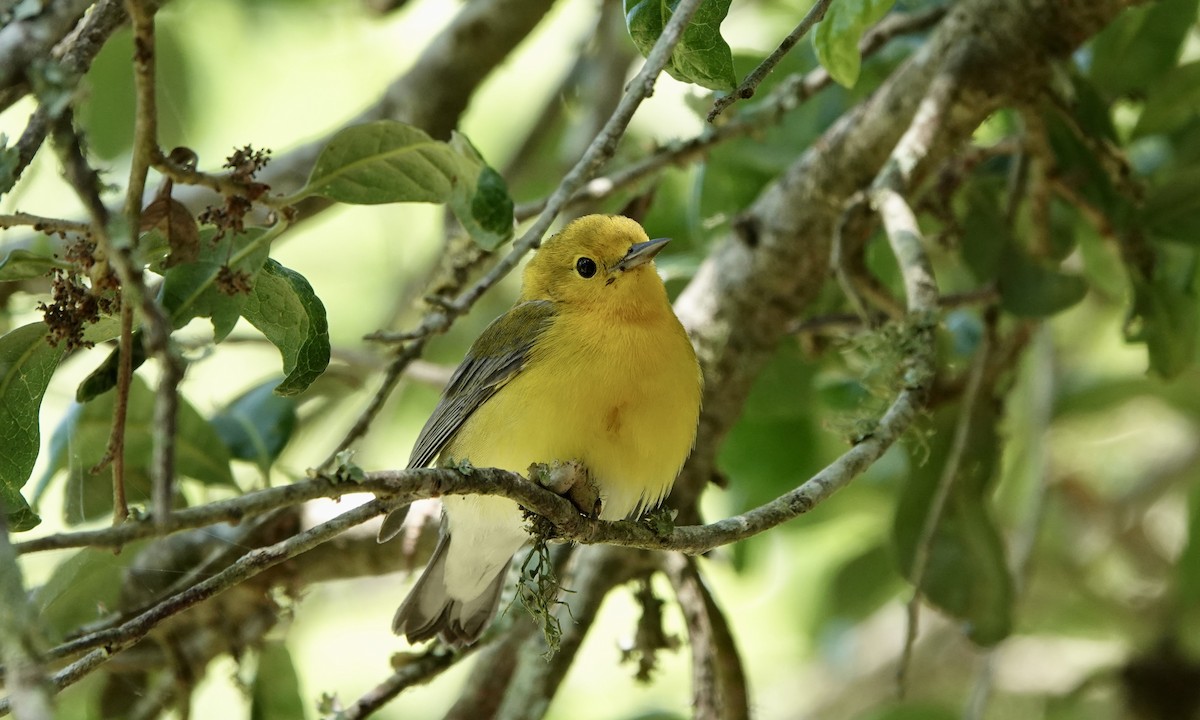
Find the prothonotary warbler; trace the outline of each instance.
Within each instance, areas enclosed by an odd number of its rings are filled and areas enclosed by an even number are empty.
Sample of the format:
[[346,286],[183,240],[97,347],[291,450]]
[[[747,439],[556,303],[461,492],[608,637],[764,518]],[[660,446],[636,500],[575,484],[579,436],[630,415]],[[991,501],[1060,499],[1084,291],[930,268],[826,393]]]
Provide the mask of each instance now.
[[[525,473],[532,463],[579,462],[586,468],[600,495],[600,519],[618,520],[655,506],[667,495],[695,440],[701,397],[701,375],[693,347],[673,311],[652,260],[668,240],[650,240],[639,224],[625,217],[593,215],[575,220],[543,244],[525,268],[519,302],[484,330],[452,377],[440,401],[418,437],[409,462],[411,468],[452,461]],[[460,646],[476,641],[495,616],[510,559],[528,539],[518,505],[507,499],[488,496],[448,496],[443,499],[443,532],[427,567],[395,615],[392,629],[414,643],[437,636]],[[381,543],[398,530],[385,522]]]

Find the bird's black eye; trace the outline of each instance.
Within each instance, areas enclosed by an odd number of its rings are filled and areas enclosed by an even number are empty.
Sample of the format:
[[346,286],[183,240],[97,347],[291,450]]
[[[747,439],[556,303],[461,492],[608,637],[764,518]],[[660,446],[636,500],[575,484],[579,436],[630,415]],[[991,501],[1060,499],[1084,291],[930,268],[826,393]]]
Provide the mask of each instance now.
[[597,273],[597,266],[595,261],[587,257],[580,257],[576,263],[576,269],[579,275],[584,278],[591,278]]

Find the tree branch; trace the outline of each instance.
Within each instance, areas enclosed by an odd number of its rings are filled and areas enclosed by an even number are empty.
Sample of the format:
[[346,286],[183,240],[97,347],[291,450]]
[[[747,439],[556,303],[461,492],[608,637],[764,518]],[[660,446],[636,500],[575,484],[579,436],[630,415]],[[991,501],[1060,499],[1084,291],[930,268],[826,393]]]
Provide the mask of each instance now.
[[674,588],[686,621],[691,649],[693,673],[693,703],[694,717],[700,720],[747,720],[751,717],[749,693],[743,666],[727,620],[701,576],[695,558],[673,553],[663,557],[663,567]]
[[345,709],[338,711],[332,716],[334,720],[357,720],[367,717],[408,688],[426,682],[479,649],[478,644],[454,652],[443,646],[436,646],[418,657],[406,659],[396,672]]
[[37,59],[47,57],[51,48],[68,33],[94,0],[66,0],[42,5],[41,12],[31,17],[15,20],[0,28],[0,88],[7,88],[22,79],[32,63]]
[[569,609],[559,610],[563,631],[557,651],[549,658],[544,637],[537,633],[532,634],[521,647],[513,676],[495,718],[503,720],[533,720],[543,717],[594,622],[601,605],[610,590],[631,578],[646,564],[644,553],[640,561],[627,551],[610,547],[583,548],[572,558],[574,571],[568,581],[572,590]]
[[[731,236],[719,242],[676,302],[676,310],[697,347],[705,378],[704,408],[695,449],[675,486],[670,501],[688,521],[694,519],[694,502],[711,478],[718,477],[715,454],[738,416],[754,379],[774,352],[791,319],[801,316],[825,283],[832,234],[850,196],[869,187],[907,127],[934,77],[950,66],[961,68],[959,89],[935,142],[925,154],[935,163],[957,149],[991,111],[1002,103],[1034,92],[1050,74],[1051,64],[1067,56],[1126,6],[1123,0],[1037,0],[1016,4],[1001,0],[964,0],[953,5],[927,42],[861,105],[839,120],[774,182],[767,187],[733,226]],[[907,402],[893,406],[880,425],[885,436],[892,431],[891,420],[905,420]],[[838,462],[873,461],[874,449],[861,445]],[[801,504],[812,500],[792,493],[786,496]],[[873,446],[881,437],[878,431],[868,442]]]
[[[51,681],[57,691],[78,681],[115,655],[143,638],[159,623],[284,561],[306,551],[383,512],[386,506],[382,501],[374,500],[344,513],[335,518],[273,545],[251,551],[220,572],[166,599],[117,627],[86,635],[59,646],[51,653],[56,657],[69,656],[91,648],[96,648],[53,675]],[[2,698],[0,702],[0,716],[11,710],[11,698]]]

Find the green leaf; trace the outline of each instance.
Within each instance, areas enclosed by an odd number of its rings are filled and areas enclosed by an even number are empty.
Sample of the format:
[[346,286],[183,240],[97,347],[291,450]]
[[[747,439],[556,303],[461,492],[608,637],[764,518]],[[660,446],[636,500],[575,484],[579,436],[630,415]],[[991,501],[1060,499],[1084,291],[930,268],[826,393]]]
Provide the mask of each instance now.
[[340,202],[354,204],[378,204],[400,202],[450,203],[451,209],[476,242],[486,249],[494,249],[511,237],[513,224],[511,200],[501,177],[488,166],[465,138],[455,135],[450,143],[436,141],[420,129],[396,121],[377,121],[343,129],[322,150],[305,187],[289,200],[294,201],[309,195],[319,195]]
[[[1072,125],[1083,128],[1082,124],[1066,118],[1057,110],[1051,110],[1042,114],[1047,128],[1047,136],[1057,164],[1056,174],[1059,179],[1076,188],[1094,207],[1103,208],[1117,231],[1123,231],[1133,215],[1132,204],[1113,185],[1109,175],[1093,148],[1078,135]],[[1104,136],[1092,138],[1093,142],[1108,141]]]
[[801,352],[793,343],[785,343],[759,375],[746,401],[741,419],[733,428],[721,448],[719,463],[721,470],[734,480],[729,487],[732,502],[739,508],[754,507],[770,500],[794,486],[795,480],[819,469],[821,429],[810,409],[815,401],[813,386],[814,366],[803,361]]
[[[265,232],[263,228],[251,228],[242,233],[226,235],[215,241],[215,229],[209,228],[201,232],[199,260],[175,266],[165,272],[159,297],[175,328],[181,328],[196,317],[210,317],[214,332],[214,340],[219,343],[232,331],[253,289],[248,293],[232,285],[248,285],[252,288],[269,252],[269,243],[259,241]],[[120,355],[119,349],[114,349],[99,366],[82,381],[76,392],[76,402],[84,403],[116,387]],[[116,322],[101,321],[84,334],[91,342],[101,342],[117,336],[119,326]],[[133,351],[132,368],[136,371],[146,360],[141,329],[134,331],[132,342]]]
[[895,560],[889,547],[881,543],[870,547],[838,568],[829,586],[827,615],[848,622],[856,622],[865,618],[895,596],[903,584],[895,569]]
[[1156,177],[1153,186],[1149,188],[1139,214],[1140,223],[1154,239],[1200,245],[1200,167],[1186,166],[1172,171],[1161,173]]
[[[94,475],[91,471],[105,454],[110,435],[116,393],[107,393],[90,402],[73,406],[55,433],[59,437],[51,441],[58,450],[51,459],[48,475],[67,469],[67,485],[64,512],[66,522],[72,524],[106,515],[112,510],[112,469],[110,465]],[[175,442],[175,468],[177,476],[186,476],[207,484],[236,488],[230,468],[229,452],[213,427],[184,399],[180,397]],[[132,381],[128,400],[124,451],[126,492],[130,503],[146,502],[150,496],[150,474],[153,437],[156,427],[154,416],[155,395],[136,374]]]
[[[932,541],[922,585],[926,600],[965,622],[969,636],[980,645],[994,645],[1011,632],[1013,585],[1006,561],[1003,542],[991,512],[990,499],[993,480],[998,471],[1001,442],[997,430],[997,409],[985,394],[978,401],[970,419],[970,430],[954,483]],[[914,558],[937,486],[943,474],[958,421],[959,406],[942,408],[933,418],[933,430],[927,447],[915,445],[909,448],[914,468],[898,499],[893,531],[902,572],[912,581]]]
[[40,626],[48,631],[54,640],[60,640],[81,627],[99,620],[111,610],[120,607],[120,592],[126,567],[137,557],[143,543],[134,543],[125,547],[119,555],[107,549],[82,549],[58,564],[50,578],[42,585],[33,591],[31,599],[38,612]]
[[1125,329],[1127,341],[1145,343],[1147,347],[1150,369],[1159,376],[1168,379],[1174,378],[1189,367],[1195,355],[1197,336],[1200,331],[1200,310],[1195,292],[1188,286],[1178,286],[1160,275],[1152,283],[1133,277],[1134,300]]
[[354,204],[378,204],[400,202],[444,202],[459,175],[461,159],[447,144],[433,139],[420,129],[395,121],[379,121],[346,128],[333,137],[320,153],[306,185],[299,195],[320,195],[339,202]]
[[[130,65],[134,52],[132,34],[126,26],[109,38],[91,64],[83,84],[89,89],[87,102],[79,103],[79,117],[86,131],[89,148],[108,161],[132,148],[136,95]],[[163,146],[170,148],[183,142],[196,121],[194,112],[197,108],[193,93],[194,88],[184,36],[177,29],[182,26],[176,22],[157,23],[155,35],[155,70],[157,91],[161,102],[171,110],[157,113],[158,137]]]
[[1000,260],[1013,243],[1009,223],[1001,204],[1004,182],[1001,178],[985,176],[972,180],[960,197],[965,206],[961,212],[961,254],[964,262],[979,283],[986,283],[995,279],[1000,271]]
[[1155,3],[1127,9],[1097,35],[1091,44],[1091,61],[1088,74],[1093,83],[1110,97],[1134,93],[1165,74],[1176,65],[1182,44],[1195,23],[1197,14],[1197,0],[1162,0]]
[[1001,307],[1015,315],[1026,317],[1043,317],[1055,314],[1081,301],[1089,289],[1086,280],[1080,276],[1060,272],[1052,264],[1031,258],[1018,248],[1010,246],[1000,261],[997,285],[1001,296]]
[[861,68],[861,55],[859,51],[859,42],[866,29],[881,19],[892,7],[894,0],[839,0],[831,4],[825,16],[815,28],[813,34],[813,43],[819,60],[836,82],[848,88],[856,84]]
[[14,249],[0,260],[0,282],[15,281],[43,277],[53,268],[66,268],[70,265],[54,257],[41,254],[23,249]]
[[255,462],[265,474],[292,436],[297,421],[295,400],[275,394],[273,390],[279,383],[273,380],[251,389],[239,396],[212,418],[212,425],[230,451],[232,458]]
[[1195,118],[1200,111],[1200,61],[1173,67],[1150,84],[1144,106],[1132,134],[1134,138],[1173,131]]
[[[731,92],[737,85],[731,49],[720,33],[720,26],[728,12],[732,0],[704,0],[696,11],[664,68],[672,77],[683,82],[693,83],[712,90]],[[625,0],[626,24],[633,42],[643,56],[647,56],[661,35],[665,26],[679,4],[678,0]]]
[[249,294],[232,286],[229,280],[232,273],[236,284],[252,285],[255,277],[267,259],[270,244],[259,241],[266,231],[262,228],[248,228],[245,232],[225,235],[214,243],[214,231],[209,229],[201,233],[200,260],[175,266],[165,272],[160,299],[175,328],[183,327],[193,318],[206,317],[211,319],[215,341],[220,342],[231,332],[239,317]]
[[905,701],[883,708],[871,711],[864,715],[858,717],[857,720],[956,720],[961,716],[958,711],[927,701]]
[[513,231],[513,204],[503,177],[486,163],[476,149],[464,135],[454,132],[449,145],[469,162],[468,182],[455,183],[449,199],[450,206],[456,217],[477,244],[487,250],[494,250],[511,238]]
[[[115,387],[118,381],[120,358],[120,348],[114,348],[100,365],[85,377],[76,390],[75,400],[79,403],[85,403]],[[133,332],[131,339],[131,369],[136,370],[145,362],[146,358],[142,330]]]
[[295,720],[305,717],[305,704],[292,658],[285,642],[269,641],[260,649],[257,669],[251,691],[251,720]]
[[17,178],[16,170],[20,163],[20,153],[15,146],[9,146],[7,136],[0,132],[0,197],[12,189],[16,182]]
[[28,530],[40,521],[29,509],[20,491],[29,478],[37,458],[40,446],[39,412],[41,402],[51,377],[63,354],[63,344],[51,345],[47,340],[49,328],[41,322],[19,327],[0,338],[0,449],[0,502],[8,517],[7,522],[11,530]]
[[252,293],[247,297],[242,309],[243,316],[266,336],[280,351],[286,376],[274,390],[278,395],[292,395],[301,392],[323,373],[329,363],[331,351],[325,308],[304,277],[270,259],[262,268]]

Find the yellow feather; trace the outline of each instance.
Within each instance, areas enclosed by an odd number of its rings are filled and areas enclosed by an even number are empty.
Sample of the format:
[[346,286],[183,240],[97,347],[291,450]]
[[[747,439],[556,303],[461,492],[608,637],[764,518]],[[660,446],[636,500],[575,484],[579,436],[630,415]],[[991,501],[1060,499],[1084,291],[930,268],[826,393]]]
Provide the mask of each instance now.
[[[437,439],[449,435],[440,451],[441,459],[468,460],[477,467],[499,467],[524,474],[534,462],[582,461],[600,490],[603,519],[616,520],[657,505],[668,493],[694,442],[701,400],[701,377],[694,351],[671,306],[651,259],[661,246],[651,242],[636,221],[614,216],[590,216],[576,220],[542,246],[525,270],[521,303],[491,326],[475,343],[419,441],[413,457],[431,457]],[[499,593],[497,573],[503,573],[513,552],[526,540],[516,504],[500,498],[453,497],[444,501],[448,532],[421,580],[396,615],[395,628],[415,641],[439,633],[450,642],[470,643],[486,628]]]

